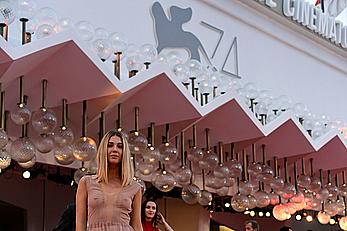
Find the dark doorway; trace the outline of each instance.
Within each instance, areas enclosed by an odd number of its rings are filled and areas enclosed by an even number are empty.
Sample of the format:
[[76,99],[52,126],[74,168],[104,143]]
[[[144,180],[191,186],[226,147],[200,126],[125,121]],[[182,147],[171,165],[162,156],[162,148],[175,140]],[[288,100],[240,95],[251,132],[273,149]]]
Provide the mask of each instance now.
[[0,200],[0,230],[13,231],[27,231],[27,214],[25,209],[17,207],[11,204],[4,202]]

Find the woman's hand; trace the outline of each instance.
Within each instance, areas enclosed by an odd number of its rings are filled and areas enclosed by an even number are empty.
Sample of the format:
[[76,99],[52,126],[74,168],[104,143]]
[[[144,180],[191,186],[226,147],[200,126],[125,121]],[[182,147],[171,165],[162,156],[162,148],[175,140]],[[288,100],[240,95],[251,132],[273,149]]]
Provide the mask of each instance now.
[[167,223],[163,215],[159,212],[158,213],[158,218],[157,222],[160,224],[164,225],[166,231],[174,231],[172,227]]

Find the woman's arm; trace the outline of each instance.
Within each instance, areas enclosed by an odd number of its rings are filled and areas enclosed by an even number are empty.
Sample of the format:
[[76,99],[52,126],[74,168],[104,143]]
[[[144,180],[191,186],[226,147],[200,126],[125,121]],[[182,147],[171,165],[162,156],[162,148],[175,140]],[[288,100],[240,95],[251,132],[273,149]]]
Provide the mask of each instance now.
[[80,181],[78,185],[78,187],[76,195],[76,231],[84,231],[86,230],[87,220],[87,195],[86,180],[84,176]]
[[164,225],[166,231],[174,231],[172,227],[168,224],[162,214],[160,212],[158,213],[161,219],[161,223]]
[[142,225],[141,222],[141,207],[142,193],[140,188],[137,193],[135,195],[133,201],[133,210],[131,220],[131,225],[135,231],[143,231]]

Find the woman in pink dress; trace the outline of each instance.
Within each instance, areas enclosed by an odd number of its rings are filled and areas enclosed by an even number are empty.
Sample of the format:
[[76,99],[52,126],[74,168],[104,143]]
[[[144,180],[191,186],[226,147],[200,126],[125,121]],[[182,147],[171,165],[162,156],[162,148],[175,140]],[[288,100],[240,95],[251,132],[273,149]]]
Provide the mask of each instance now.
[[133,181],[134,174],[134,170],[129,149],[127,140],[123,133],[116,131],[109,131],[103,138],[100,144],[97,154],[98,171],[96,176],[85,176],[80,180],[76,196],[76,231],[143,231],[141,223],[141,185]]

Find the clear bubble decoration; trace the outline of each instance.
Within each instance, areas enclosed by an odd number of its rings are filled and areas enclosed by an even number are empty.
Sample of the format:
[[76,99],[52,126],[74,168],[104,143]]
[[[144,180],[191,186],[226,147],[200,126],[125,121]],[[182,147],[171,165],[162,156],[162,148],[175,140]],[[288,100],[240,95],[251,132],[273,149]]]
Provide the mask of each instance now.
[[203,159],[203,157],[204,153],[202,149],[197,147],[192,147],[187,154],[187,160],[194,162],[197,162]]
[[21,167],[26,169],[30,168],[34,166],[36,162],[36,157],[35,155],[32,159],[26,162],[17,162],[20,167],[21,165]]
[[184,63],[183,58],[181,52],[176,50],[171,50],[173,51],[169,51],[166,55],[167,61],[170,68],[173,68],[175,65]]
[[31,118],[32,113],[31,112],[25,104],[19,104],[13,111],[12,109],[10,116],[13,122],[18,125],[23,125],[29,122]]
[[57,147],[53,150],[53,154],[56,162],[59,164],[64,165],[68,165],[73,163],[75,159],[73,154],[73,150],[74,150],[72,146],[68,145],[64,146],[61,146]]
[[270,183],[270,187],[276,192],[281,190],[284,186],[284,181],[281,177],[277,176],[275,177],[274,177]]
[[35,146],[40,153],[48,153],[53,150],[53,149],[55,145],[53,138],[54,137],[50,134],[42,134],[38,136],[34,141]]
[[153,147],[150,147],[147,151],[147,152],[142,153],[143,158],[145,163],[155,164],[159,162],[160,158],[160,154],[159,150]]
[[4,169],[8,167],[11,163],[11,157],[9,153],[4,149],[1,149],[0,152],[0,169]]
[[302,174],[298,177],[297,182],[298,186],[302,188],[308,188],[311,183],[311,179],[310,176]]
[[217,190],[216,191],[217,195],[222,196],[222,197],[227,195],[229,191],[229,188],[225,186],[223,186]]
[[40,25],[47,24],[45,25],[49,25],[54,28],[58,21],[58,17],[56,11],[53,9],[49,7],[43,7],[45,8],[40,8],[35,15],[36,20],[38,20],[38,22]]
[[183,185],[188,185],[190,182],[192,175],[192,171],[186,166],[182,166],[175,172],[174,176],[176,180],[176,182],[182,186]]
[[173,71],[180,81],[184,84],[190,83],[189,82],[189,71],[188,67],[184,64],[177,64],[173,67]]
[[60,19],[59,20],[55,28],[55,30],[57,33],[60,32],[70,30],[73,28],[74,24],[73,20],[71,18],[65,17]]
[[200,81],[199,80],[198,88],[201,94],[206,95],[212,94],[214,87],[211,80],[207,78],[204,79]]
[[1,128],[0,131],[0,149],[4,148],[7,144],[9,139],[7,133],[4,129]]
[[87,175],[87,173],[88,169],[84,167],[77,169],[74,174],[74,179],[75,183],[77,183],[78,184],[80,180],[83,176]]
[[339,227],[343,230],[347,230],[347,216],[342,217],[339,221]]
[[235,159],[233,159],[228,161],[224,164],[229,168],[230,172],[230,176],[236,178],[241,176],[242,170],[242,164],[238,161]]
[[147,152],[148,142],[147,137],[145,136],[141,133],[137,131],[130,133],[130,135],[128,137],[129,146],[130,152],[136,155],[139,154],[143,154]]
[[128,45],[128,41],[127,38],[121,33],[115,32],[111,34],[110,33],[109,39],[114,52],[123,52],[127,49]]
[[37,8],[37,2],[34,0],[17,0],[17,14],[19,18],[23,18],[30,19],[33,17],[36,12]]
[[135,181],[139,184],[141,188],[142,194],[144,194],[146,190],[146,186],[145,181],[144,181],[141,179],[136,177]]
[[10,25],[14,20],[16,16],[16,12],[13,3],[12,5],[9,1],[3,0],[1,1],[0,2],[0,23],[5,23],[6,25]]
[[254,209],[256,207],[257,203],[256,199],[253,195],[249,195],[247,196],[248,198],[248,203],[246,204],[246,208],[249,209]]
[[256,200],[256,207],[261,208],[263,208],[269,205],[270,203],[270,198],[268,194],[269,193],[267,193],[263,191],[258,191],[254,193],[254,196]]
[[339,190],[339,195],[346,197],[347,195],[347,186],[344,182],[344,184],[340,185]]
[[92,138],[88,137],[81,137],[76,141],[74,145],[74,149],[73,154],[76,160],[84,161],[88,161],[94,158],[95,158],[97,150],[97,146],[95,142]]
[[278,195],[272,191],[272,192],[269,193],[268,196],[269,194],[270,203],[271,205],[275,205],[279,204],[280,199],[279,196],[280,195]]
[[217,167],[218,163],[219,162],[218,157],[214,152],[210,151],[204,151],[203,159],[199,161],[199,167],[203,169],[212,171]]
[[189,76],[192,78],[197,78],[197,76],[201,74],[202,70],[202,66],[200,62],[197,60],[191,59],[189,60],[184,64],[188,67],[189,71]]
[[126,64],[128,71],[141,71],[143,69],[144,65],[143,66],[144,61],[142,57],[138,54],[134,54],[134,55],[127,56],[126,60]]
[[91,41],[93,39],[94,35],[94,28],[92,24],[90,22],[86,21],[80,21],[76,23],[75,26],[77,33],[82,40],[85,41]]
[[92,50],[97,54],[100,59],[104,61],[108,59],[111,55],[113,53],[112,51],[111,44],[108,39],[103,39],[99,38],[101,39],[97,39],[92,42]]
[[173,175],[164,170],[165,171],[161,171],[155,178],[154,186],[159,190],[163,192],[168,192],[172,190],[176,184],[176,183],[175,179]]
[[138,166],[138,170],[142,173],[141,174],[145,175],[149,175],[153,173],[156,169],[156,166],[150,163],[140,162]]
[[54,27],[50,26],[52,25],[45,24],[41,24],[43,25],[39,25],[36,30],[36,37],[37,39],[41,39],[49,36],[55,33]]
[[316,198],[322,201],[323,201],[329,198],[329,193],[328,189],[327,189],[323,187],[323,189],[322,187],[316,195]]
[[229,176],[230,175],[230,171],[228,167],[222,164],[220,164],[214,169],[213,173],[215,174],[213,175],[219,178],[225,178]]
[[280,194],[284,199],[289,199],[293,197],[296,193],[296,191],[295,186],[290,183],[285,183],[284,186],[281,191]]
[[274,174],[274,170],[269,166],[267,165],[263,165],[262,168],[262,173],[260,175],[260,181],[261,181],[267,184],[271,184],[269,183],[272,182]]
[[88,174],[92,174],[92,175],[96,174],[98,170],[98,166],[97,163],[96,158],[95,158],[91,160],[86,162],[85,165],[87,169]]
[[39,133],[40,134],[46,134],[52,132],[55,128],[57,124],[57,118],[54,112],[51,110],[44,108],[40,108],[39,110],[34,112],[32,116],[32,125],[35,131]]
[[329,201],[325,203],[325,211],[327,214],[331,216],[335,216],[336,215],[338,211],[337,208],[338,210],[336,203],[330,200],[327,200]]
[[290,212],[289,214],[287,206],[283,205],[284,204],[280,204],[275,206],[274,205],[273,212],[273,216],[274,216],[276,220],[280,221],[284,221],[288,219],[289,219],[290,215]]
[[167,58],[165,54],[161,53],[160,54],[159,53],[154,61],[156,63],[161,64],[168,65],[167,60]]
[[256,187],[249,181],[240,181],[239,186],[239,192],[243,195],[248,195],[252,194],[256,192]]
[[262,168],[261,164],[253,162],[254,163],[252,163],[249,165],[247,170],[248,170],[249,175],[253,176],[257,176],[261,174],[262,172]]
[[336,197],[339,193],[338,187],[330,183],[328,183],[325,187],[329,192],[329,198],[331,199],[335,199]]
[[12,159],[18,162],[25,162],[29,161],[34,157],[36,153],[36,149],[34,144],[33,143],[29,138],[25,137],[21,138],[19,138],[12,142],[11,149],[11,151],[10,151]]
[[[97,28],[96,27],[94,34],[94,38],[97,39],[102,39],[110,41],[109,40],[109,32],[104,28],[99,28],[101,27]],[[111,46],[111,43],[110,44]]]
[[200,192],[200,196],[198,197],[197,198],[198,203],[203,206],[206,206],[210,204],[208,203],[211,203],[213,198],[211,193],[209,191],[205,190],[201,190]]
[[74,139],[74,134],[71,128],[63,126],[60,126],[55,129],[53,137],[56,145],[61,147],[69,145],[73,143]]
[[212,188],[215,189],[219,189],[223,187],[224,185],[224,180],[220,178],[215,177],[213,173],[210,173],[206,175],[205,180],[206,187]]
[[237,194],[236,196],[232,197],[231,203],[231,207],[237,212],[242,212],[246,210],[248,203],[248,197],[245,195]]
[[165,163],[165,165],[174,163],[177,158],[178,153],[176,147],[171,144],[167,142],[161,145],[160,145],[159,149],[161,156],[161,160],[164,165]]
[[190,184],[185,186],[182,188],[181,196],[184,202],[190,205],[196,204],[198,202],[198,198],[201,197],[201,192],[199,188],[199,187],[194,184]]
[[145,44],[140,47],[140,54],[142,55],[144,63],[152,63],[155,59],[158,54],[157,49],[151,44]]
[[174,162],[168,165],[166,165],[166,169],[172,173],[175,174],[177,170],[178,171],[180,169],[182,164],[181,165],[181,161],[179,157],[174,161]]

